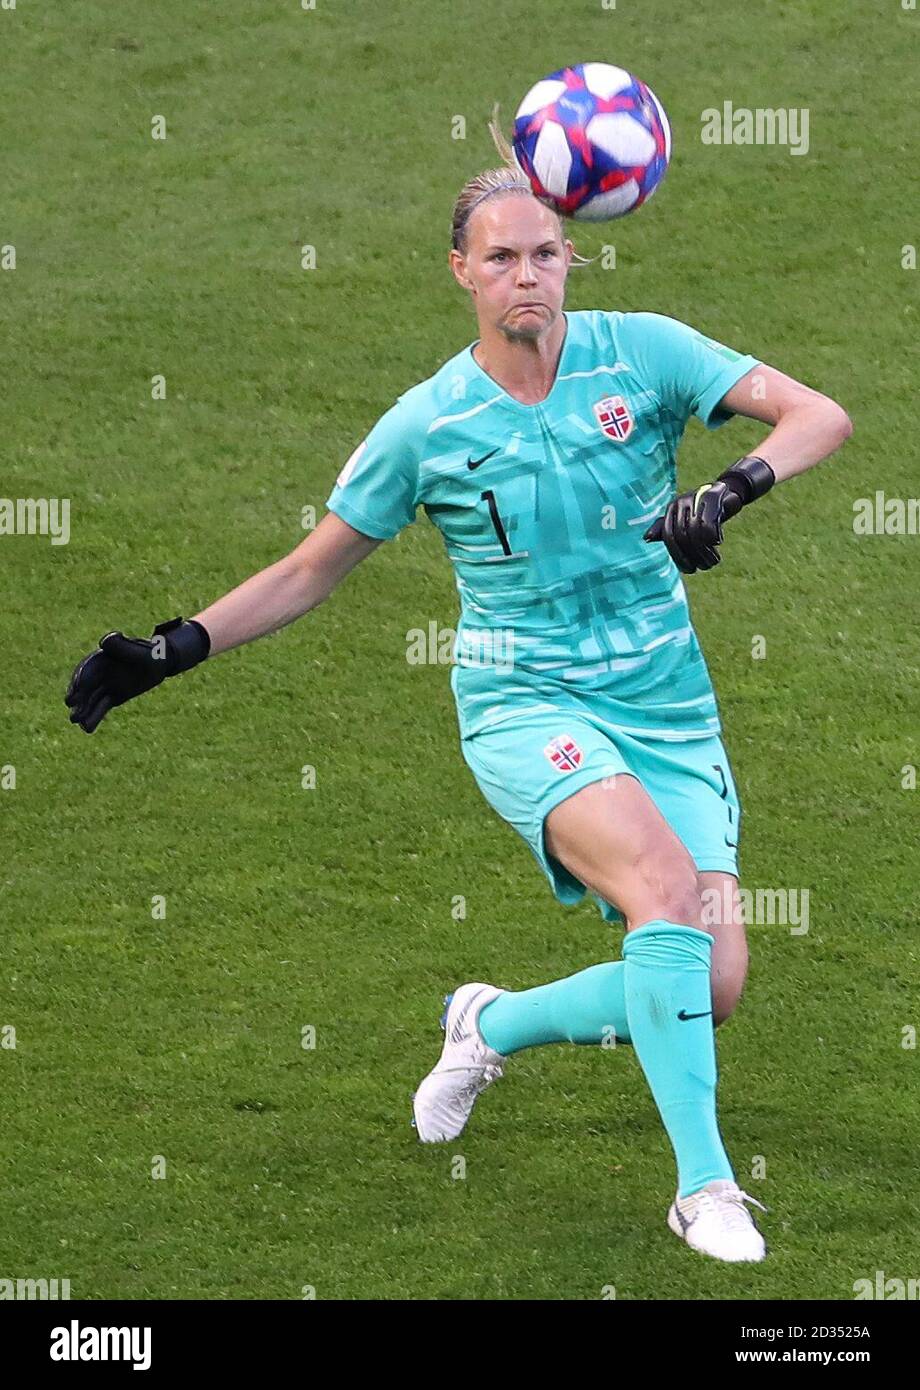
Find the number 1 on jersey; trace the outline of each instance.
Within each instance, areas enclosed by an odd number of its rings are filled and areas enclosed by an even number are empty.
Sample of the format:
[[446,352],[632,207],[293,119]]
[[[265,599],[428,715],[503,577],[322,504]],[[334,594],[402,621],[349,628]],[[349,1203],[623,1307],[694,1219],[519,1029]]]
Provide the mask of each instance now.
[[482,492],[481,499],[487,501],[492,522],[505,555],[509,556],[513,553],[495,501],[494,493],[491,489]]

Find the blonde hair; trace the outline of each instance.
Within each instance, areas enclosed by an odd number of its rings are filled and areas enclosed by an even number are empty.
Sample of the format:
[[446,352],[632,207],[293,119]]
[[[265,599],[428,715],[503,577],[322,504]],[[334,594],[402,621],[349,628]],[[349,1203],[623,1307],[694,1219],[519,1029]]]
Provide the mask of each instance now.
[[503,193],[511,193],[534,197],[528,178],[520,170],[504,167],[487,170],[468,180],[461,190],[455,202],[453,211],[451,243],[453,248],[465,253],[467,241],[469,219],[475,208],[492,195]]
[[[451,246],[464,254],[467,247],[469,218],[476,207],[493,195],[508,193],[533,197],[557,215],[561,239],[565,241],[566,233],[562,218],[551,202],[536,195],[527,176],[518,163],[511,146],[502,131],[499,122],[499,107],[496,102],[488,128],[503,162],[502,166],[490,169],[474,176],[463,186],[455,202],[452,215]],[[575,252],[571,264],[585,265],[591,262]]]

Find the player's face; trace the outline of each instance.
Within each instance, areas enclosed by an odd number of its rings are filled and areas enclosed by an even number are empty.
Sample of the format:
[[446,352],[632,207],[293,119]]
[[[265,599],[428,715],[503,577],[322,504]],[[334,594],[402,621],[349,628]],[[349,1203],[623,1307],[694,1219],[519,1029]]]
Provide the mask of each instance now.
[[574,244],[562,238],[558,216],[534,198],[498,194],[484,202],[469,219],[466,253],[451,251],[451,267],[458,282],[472,294],[481,331],[486,325],[512,339],[537,339],[551,327],[563,308],[566,278]]

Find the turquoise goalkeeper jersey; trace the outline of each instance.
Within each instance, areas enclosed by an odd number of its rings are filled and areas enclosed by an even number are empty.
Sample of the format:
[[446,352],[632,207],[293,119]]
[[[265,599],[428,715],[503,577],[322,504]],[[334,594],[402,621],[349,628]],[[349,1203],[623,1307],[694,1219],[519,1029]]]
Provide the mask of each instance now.
[[414,518],[420,505],[441,533],[455,574],[461,607],[452,680],[463,739],[522,713],[584,699],[597,701],[609,723],[639,735],[666,739],[707,738],[721,728],[711,682],[690,618],[683,581],[662,543],[645,543],[643,533],[676,493],[676,450],[691,413],[712,429],[730,417],[718,407],[723,395],[757,363],[675,320],[652,313],[566,312],[567,329],[552,389],[543,401],[528,406],[513,398],[475,362],[470,345],[405,394],[384,414],[344,466],[326,505],[347,523],[374,539],[391,539]]

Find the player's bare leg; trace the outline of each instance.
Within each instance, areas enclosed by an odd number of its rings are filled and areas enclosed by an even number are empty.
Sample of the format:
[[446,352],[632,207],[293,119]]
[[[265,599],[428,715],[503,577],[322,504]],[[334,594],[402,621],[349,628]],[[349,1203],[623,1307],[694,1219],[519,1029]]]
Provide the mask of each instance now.
[[742,907],[737,877],[723,872],[701,872],[698,877],[703,905],[702,927],[713,936],[711,979],[714,1022],[717,1026],[731,1016],[741,997],[747,974],[749,958]]
[[625,918],[627,933],[659,917],[702,930],[703,906],[699,878],[691,856],[635,776],[624,773],[591,783],[557,805],[546,817],[543,834],[548,851],[585,885],[618,908]]

